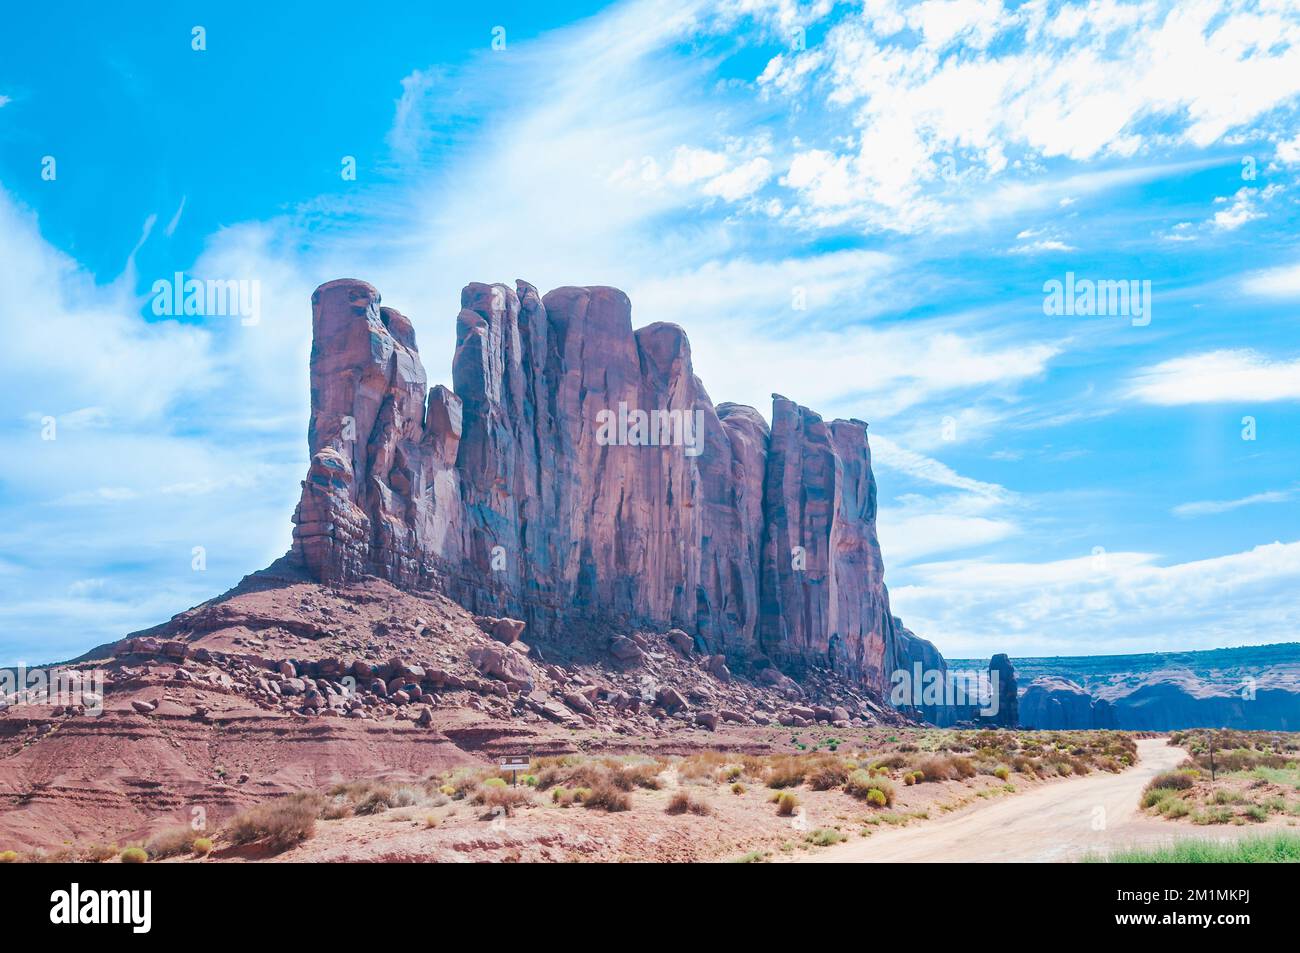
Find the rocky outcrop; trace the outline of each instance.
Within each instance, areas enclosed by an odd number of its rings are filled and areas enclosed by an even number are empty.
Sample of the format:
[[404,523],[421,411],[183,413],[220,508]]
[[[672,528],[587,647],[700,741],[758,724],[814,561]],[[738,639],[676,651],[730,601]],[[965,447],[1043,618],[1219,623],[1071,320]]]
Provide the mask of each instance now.
[[440,589],[474,612],[526,621],[531,639],[608,643],[609,626],[647,624],[687,629],[697,651],[720,656],[732,671],[753,672],[772,666],[800,678],[811,668],[830,668],[865,686],[883,691],[890,671],[905,655],[891,617],[875,523],[877,503],[865,422],[831,420],[775,395],[771,430],[754,408],[712,401],[693,371],[689,341],[676,325],[657,323],[633,331],[628,296],[613,288],[561,288],[542,296],[530,285],[470,284],[462,293],[452,370],[453,390],[428,386],[411,323],[364,281],[342,280],[322,285],[313,296],[311,464],[295,516],[293,555],[317,580],[341,584],[374,574],[406,589]]
[[1006,654],[996,654],[991,658],[988,670],[988,677],[991,693],[996,696],[996,704],[988,714],[980,717],[984,723],[995,726],[1013,728],[1020,724],[1017,683],[1014,667]]
[[1116,728],[1114,710],[1108,702],[1094,698],[1078,684],[1067,679],[1056,677],[1039,677],[1030,684],[1019,701],[1020,720],[1024,727],[1049,730]]

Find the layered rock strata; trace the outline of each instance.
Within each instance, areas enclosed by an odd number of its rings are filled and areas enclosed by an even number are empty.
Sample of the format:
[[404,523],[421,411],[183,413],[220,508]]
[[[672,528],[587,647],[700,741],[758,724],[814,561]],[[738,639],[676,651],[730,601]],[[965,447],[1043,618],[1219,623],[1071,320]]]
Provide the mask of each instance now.
[[889,671],[905,661],[907,641],[896,635],[876,531],[876,490],[864,421],[830,420],[775,394],[771,428],[753,407],[713,402],[692,369],[690,345],[682,328],[663,322],[633,330],[630,300],[617,289],[563,287],[541,296],[532,285],[470,284],[462,291],[450,388],[428,385],[411,323],[362,280],[338,280],[322,285],[313,296],[310,467],[295,517],[293,555],[320,581],[343,585],[372,573],[407,589],[440,589],[476,613],[524,619],[532,638],[606,638],[611,624],[651,624],[685,629],[701,651],[720,656],[737,672],[775,667],[798,678],[810,668],[830,668],[879,691],[888,686]]

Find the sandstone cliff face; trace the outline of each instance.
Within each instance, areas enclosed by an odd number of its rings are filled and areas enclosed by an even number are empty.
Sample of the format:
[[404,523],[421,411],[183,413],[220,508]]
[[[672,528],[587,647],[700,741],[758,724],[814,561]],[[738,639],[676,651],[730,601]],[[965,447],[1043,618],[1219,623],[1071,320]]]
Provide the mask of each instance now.
[[829,667],[879,691],[908,651],[894,631],[875,526],[876,496],[865,422],[823,418],[775,394],[771,429],[753,408],[725,403],[715,406],[693,371],[689,342],[681,328],[660,322],[633,331],[628,297],[614,288],[561,288],[542,296],[530,285],[470,284],[462,293],[452,377],[455,391],[428,387],[411,324],[363,281],[343,280],[322,285],[313,296],[311,465],[296,514],[293,553],[320,581],[343,584],[373,573],[402,587],[441,589],[474,612],[523,618],[534,638],[599,639],[618,623],[656,624],[687,629],[700,647],[742,672],[773,665],[798,677],[810,667]]

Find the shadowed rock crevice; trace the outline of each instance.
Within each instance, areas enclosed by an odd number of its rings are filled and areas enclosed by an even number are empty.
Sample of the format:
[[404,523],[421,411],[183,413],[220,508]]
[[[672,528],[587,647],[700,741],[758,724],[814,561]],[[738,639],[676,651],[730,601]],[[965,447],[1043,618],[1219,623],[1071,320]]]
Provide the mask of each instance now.
[[907,642],[895,632],[876,532],[876,493],[865,422],[831,420],[775,394],[771,427],[753,407],[713,402],[693,370],[689,340],[677,325],[656,322],[633,331],[630,300],[618,289],[563,287],[541,296],[532,285],[470,284],[462,292],[452,371],[453,391],[428,385],[411,323],[362,280],[339,280],[322,285],[313,296],[311,464],[296,515],[292,557],[319,581],[342,584],[373,574],[404,588],[441,590],[472,611],[525,619],[534,638],[579,642],[630,624],[685,628],[706,653],[721,655],[734,670],[755,672],[771,665],[798,678],[812,668],[828,668],[876,690],[887,688],[889,671],[907,657]]

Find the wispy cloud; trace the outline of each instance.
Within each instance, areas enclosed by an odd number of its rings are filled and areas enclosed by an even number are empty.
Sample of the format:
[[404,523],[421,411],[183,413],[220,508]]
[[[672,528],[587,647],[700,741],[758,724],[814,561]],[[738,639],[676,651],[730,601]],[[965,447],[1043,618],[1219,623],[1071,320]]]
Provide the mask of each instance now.
[[1295,498],[1295,492],[1291,490],[1284,491],[1267,491],[1231,500],[1189,502],[1173,507],[1171,512],[1180,517],[1191,517],[1207,515],[1215,515],[1254,505],[1287,502]]
[[1169,360],[1141,369],[1131,382],[1129,392],[1132,397],[1147,403],[1166,406],[1247,401],[1269,402],[1300,399],[1300,358],[1291,360],[1271,358],[1248,349],[1223,349]]

